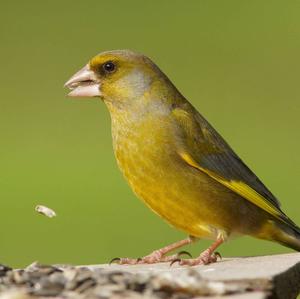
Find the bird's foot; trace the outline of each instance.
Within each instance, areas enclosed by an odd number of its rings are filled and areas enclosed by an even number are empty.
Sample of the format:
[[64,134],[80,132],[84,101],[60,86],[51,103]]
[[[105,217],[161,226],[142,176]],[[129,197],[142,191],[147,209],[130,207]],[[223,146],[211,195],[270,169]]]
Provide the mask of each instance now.
[[171,262],[181,260],[180,256],[185,255],[189,255],[187,256],[192,257],[190,253],[186,251],[182,251],[176,254],[168,256],[166,256],[160,251],[162,250],[155,250],[150,254],[144,257],[135,259],[136,258],[115,258],[109,263],[115,263],[123,265],[128,264],[128,265],[145,264],[152,264],[164,262]]
[[206,265],[217,262],[218,258],[222,259],[221,258],[221,256],[219,252],[211,253],[208,249],[201,253],[199,257],[192,259],[181,259],[179,258],[172,261],[170,265],[174,265],[173,264],[178,262],[179,265],[195,266],[198,265]]
[[211,246],[200,254],[198,258],[192,259],[181,259],[173,260],[170,265],[171,265],[177,262],[181,265],[195,266],[196,265],[205,265],[216,262],[219,256],[221,259],[221,255],[217,252],[215,252],[216,248],[221,245],[224,241],[224,239],[222,238],[218,238]]
[[171,262],[174,260],[178,260],[181,256],[185,254],[191,257],[192,257],[188,252],[184,251],[182,251],[174,255],[167,256],[168,253],[183,246],[191,243],[197,239],[194,237],[189,237],[187,238],[179,241],[172,244],[166,246],[160,249],[154,251],[150,254],[142,258],[135,259],[129,258],[115,258],[109,263],[127,264],[131,265],[138,264],[151,264],[163,262]]

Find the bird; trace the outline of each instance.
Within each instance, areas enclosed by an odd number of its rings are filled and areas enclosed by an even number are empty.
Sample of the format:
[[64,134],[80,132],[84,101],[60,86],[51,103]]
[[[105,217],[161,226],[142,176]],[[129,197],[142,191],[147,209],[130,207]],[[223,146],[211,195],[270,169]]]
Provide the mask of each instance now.
[[[118,166],[135,194],[152,210],[172,226],[186,233],[186,238],[154,251],[141,258],[115,258],[119,264],[150,264],[162,262],[177,262],[181,265],[195,266],[216,262],[218,258],[217,248],[226,241],[239,236],[246,235],[275,242],[300,252],[300,229],[282,210],[279,201],[254,173],[246,165],[223,138],[181,93],[157,65],[145,55],[128,50],[113,50],[103,52],[90,59],[88,63],[64,84],[69,90],[68,97],[97,97],[105,103],[110,114],[113,148]],[[178,254],[170,254],[175,250],[201,239],[212,239],[211,245],[196,257],[183,258]]]

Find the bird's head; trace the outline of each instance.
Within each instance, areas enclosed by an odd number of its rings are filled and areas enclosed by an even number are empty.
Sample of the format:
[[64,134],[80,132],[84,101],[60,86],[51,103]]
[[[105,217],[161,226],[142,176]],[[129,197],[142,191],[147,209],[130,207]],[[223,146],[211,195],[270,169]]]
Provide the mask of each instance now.
[[128,50],[115,50],[113,51],[103,52],[94,57],[80,70],[68,80],[65,85],[72,91],[68,95],[72,97],[99,97],[105,101],[108,105],[136,103],[138,99],[145,96],[152,99],[159,98],[168,98],[170,92],[174,93],[176,89],[166,76],[160,70],[148,57]]

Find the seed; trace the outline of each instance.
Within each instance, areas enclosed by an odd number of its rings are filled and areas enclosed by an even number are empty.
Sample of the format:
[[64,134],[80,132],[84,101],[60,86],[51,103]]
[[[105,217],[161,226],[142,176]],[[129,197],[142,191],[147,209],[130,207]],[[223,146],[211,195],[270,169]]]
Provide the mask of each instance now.
[[56,212],[53,210],[45,206],[41,205],[37,205],[35,208],[35,212],[36,211],[41,214],[43,214],[43,215],[48,217],[51,218],[56,216]]

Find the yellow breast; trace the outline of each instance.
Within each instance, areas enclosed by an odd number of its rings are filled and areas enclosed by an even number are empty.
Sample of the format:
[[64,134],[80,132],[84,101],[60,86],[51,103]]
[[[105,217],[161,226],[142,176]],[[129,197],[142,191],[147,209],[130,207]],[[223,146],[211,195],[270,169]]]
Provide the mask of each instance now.
[[118,164],[129,184],[140,199],[142,199],[152,210],[174,226],[192,235],[202,237],[215,237],[221,230],[212,224],[207,222],[207,218],[211,213],[210,209],[201,203],[201,197],[205,192],[205,187],[202,193],[197,187],[201,182],[201,177],[191,171],[187,171],[183,162],[178,155],[175,149],[175,136],[169,133],[173,131],[172,122],[164,117],[152,119],[150,115],[146,120],[143,117],[143,122],[130,122],[130,128],[126,122],[121,127],[122,120],[118,119],[115,123],[112,118],[112,130],[114,150]]

